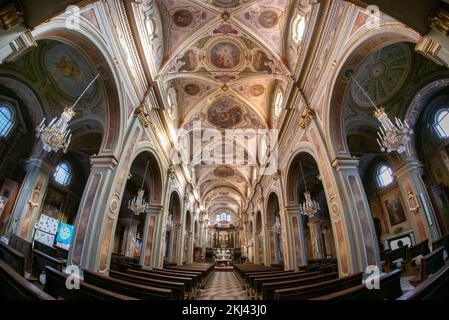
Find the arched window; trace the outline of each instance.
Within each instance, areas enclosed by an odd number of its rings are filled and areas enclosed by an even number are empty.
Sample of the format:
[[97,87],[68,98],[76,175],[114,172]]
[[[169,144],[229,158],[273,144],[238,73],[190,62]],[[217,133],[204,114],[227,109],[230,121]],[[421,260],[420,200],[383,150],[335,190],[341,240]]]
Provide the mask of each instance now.
[[302,40],[303,39],[306,28],[306,22],[305,17],[300,14],[298,14],[294,21],[293,25],[292,26],[293,35],[292,37],[296,44],[299,44]]
[[72,175],[71,169],[69,165],[68,164],[64,162],[65,163],[60,163],[56,168],[55,172],[54,173],[54,178],[56,182],[63,186],[67,186],[70,182]]
[[0,137],[6,137],[10,132],[14,124],[13,114],[11,109],[6,105],[1,105],[0,108]]
[[394,179],[391,168],[389,166],[385,165],[381,165],[377,168],[376,175],[377,183],[380,188],[383,188],[391,184],[394,180]]
[[275,116],[277,119],[280,115],[282,111],[283,95],[282,91],[281,90],[277,90],[275,98],[275,102],[274,107],[275,105]]
[[446,108],[446,110],[439,111],[436,116],[435,126],[434,126],[440,138],[448,138],[449,136],[449,112]]

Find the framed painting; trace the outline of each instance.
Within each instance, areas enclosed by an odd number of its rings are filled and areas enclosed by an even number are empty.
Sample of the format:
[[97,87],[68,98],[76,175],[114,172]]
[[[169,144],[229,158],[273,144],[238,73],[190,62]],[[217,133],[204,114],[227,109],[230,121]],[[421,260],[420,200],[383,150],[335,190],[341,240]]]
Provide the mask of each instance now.
[[383,203],[385,211],[389,219],[390,225],[392,227],[406,222],[406,217],[401,197],[399,191],[394,192],[387,195],[383,198]]
[[444,186],[440,185],[435,185],[428,189],[428,192],[430,196],[433,207],[435,211],[438,222],[442,232],[444,234],[449,232],[449,201]]

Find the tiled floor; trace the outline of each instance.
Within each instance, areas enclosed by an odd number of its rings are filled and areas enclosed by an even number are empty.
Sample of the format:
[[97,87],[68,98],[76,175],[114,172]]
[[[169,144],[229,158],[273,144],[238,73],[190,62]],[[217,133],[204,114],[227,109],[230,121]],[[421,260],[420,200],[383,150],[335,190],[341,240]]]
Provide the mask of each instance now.
[[215,271],[205,289],[201,290],[201,292],[199,296],[199,300],[244,300],[249,299],[245,292],[242,288],[239,281],[233,271]]

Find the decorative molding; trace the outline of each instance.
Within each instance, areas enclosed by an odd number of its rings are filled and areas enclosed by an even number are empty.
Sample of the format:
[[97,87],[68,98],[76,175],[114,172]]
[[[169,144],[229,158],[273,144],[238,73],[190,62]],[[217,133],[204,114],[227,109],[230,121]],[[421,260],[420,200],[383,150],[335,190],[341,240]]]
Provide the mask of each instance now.
[[439,65],[446,65],[446,64],[439,56],[440,53],[442,49],[442,46],[436,41],[427,36],[425,37],[421,37],[417,44],[416,45],[415,49],[418,53],[419,52],[432,61]]
[[442,33],[446,36],[448,36],[449,34],[449,12],[441,8],[438,8],[435,12],[429,19],[429,23],[432,28]]
[[312,120],[316,119],[316,112],[311,108],[308,100],[303,90],[299,90],[301,96],[305,104],[305,107],[301,114],[299,124],[302,129],[307,129],[310,124]]
[[151,111],[152,109],[150,104],[148,103],[151,92],[152,94],[152,89],[153,88],[149,87],[144,96],[140,104],[136,109],[134,113],[134,114],[139,120],[144,127],[147,128],[151,125]]

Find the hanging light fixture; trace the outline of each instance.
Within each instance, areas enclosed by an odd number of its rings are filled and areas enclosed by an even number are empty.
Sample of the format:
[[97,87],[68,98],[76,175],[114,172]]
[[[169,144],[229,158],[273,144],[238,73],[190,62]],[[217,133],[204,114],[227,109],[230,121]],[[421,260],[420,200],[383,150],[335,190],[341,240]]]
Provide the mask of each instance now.
[[138,191],[137,196],[130,200],[128,205],[128,209],[132,211],[135,215],[138,215],[146,211],[147,211],[149,205],[144,196],[145,193],[144,184],[148,170],[149,162],[148,160],[147,162],[144,175],[142,182],[141,188]]
[[100,74],[98,74],[91,82],[76,101],[73,106],[64,108],[64,111],[59,119],[56,117],[51,121],[49,125],[45,125],[46,118],[43,119],[41,123],[36,129],[36,137],[41,139],[43,145],[43,149],[47,152],[57,152],[61,149],[65,154],[71,142],[71,131],[68,127],[69,122],[76,114],[74,110],[76,106],[95,81],[99,78]]
[[167,219],[167,225],[166,223],[167,228],[167,231],[169,231],[173,229],[174,228],[174,224],[173,215],[171,214],[170,213]]
[[371,103],[374,108],[374,114],[381,124],[379,128],[377,141],[382,152],[386,152],[390,153],[394,151],[398,152],[400,154],[404,152],[408,143],[411,139],[411,135],[413,134],[413,130],[409,126],[407,121],[402,122],[399,118],[395,117],[395,123],[392,122],[382,107],[378,107],[356,79],[353,76],[353,70],[346,71],[346,76],[352,79]]
[[320,210],[320,206],[319,203],[311,198],[311,193],[308,191],[306,182],[302,166],[301,161],[299,161],[300,168],[304,183],[305,189],[304,195],[305,197],[305,201],[301,203],[300,202],[299,208],[300,206],[300,213],[307,216],[312,217]]
[[278,234],[282,233],[281,232],[281,225],[280,221],[279,216],[276,216],[275,218],[275,222],[273,226],[274,231]]

